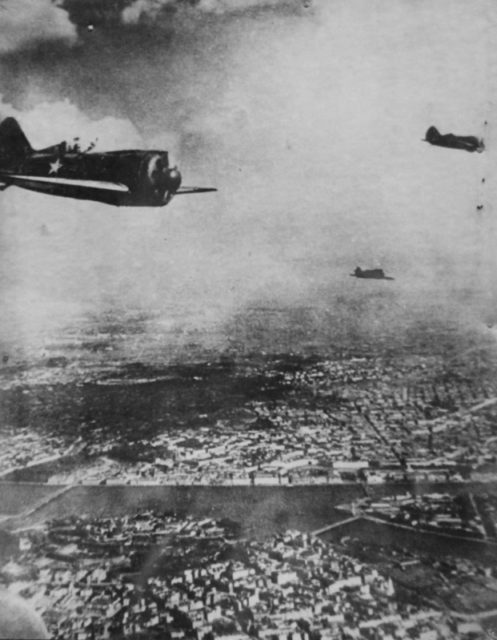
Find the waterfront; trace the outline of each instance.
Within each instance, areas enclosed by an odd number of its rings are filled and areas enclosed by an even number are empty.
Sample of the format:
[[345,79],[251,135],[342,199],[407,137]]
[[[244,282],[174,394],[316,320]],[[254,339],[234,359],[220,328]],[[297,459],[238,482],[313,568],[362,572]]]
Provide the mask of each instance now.
[[[490,625],[494,599],[496,555],[493,545],[466,539],[463,543],[374,518],[352,518],[340,508],[362,499],[380,505],[394,496],[412,505],[410,522],[433,493],[455,497],[465,492],[484,497],[490,509],[497,506],[495,439],[497,434],[495,363],[491,351],[476,361],[460,352],[434,349],[431,354],[414,344],[390,355],[375,352],[371,345],[335,354],[221,357],[211,362],[172,365],[166,368],[118,364],[107,370],[92,369],[70,380],[66,366],[50,371],[68,379],[43,383],[15,375],[0,393],[6,416],[5,441],[15,454],[2,458],[3,481],[0,484],[0,522],[6,534],[19,542],[14,564],[4,556],[4,582],[11,590],[21,590],[50,625],[70,624],[62,612],[69,607],[84,608],[85,597],[99,603],[103,591],[109,599],[101,602],[117,615],[125,636],[143,633],[152,620],[167,627],[174,638],[184,633],[172,627],[170,602],[162,597],[162,609],[151,612],[141,594],[131,596],[129,605],[118,607],[120,597],[133,594],[143,567],[153,565],[156,551],[144,557],[124,582],[113,574],[93,575],[91,589],[70,575],[87,562],[75,537],[38,547],[36,582],[29,586],[11,577],[29,567],[29,540],[35,541],[54,527],[86,529],[92,522],[122,530],[123,524],[142,514],[167,514],[171,522],[206,522],[216,537],[221,522],[231,526],[237,538],[262,549],[277,537],[318,535],[319,542],[335,553],[357,558],[392,581],[390,612],[380,608],[377,618],[359,619],[368,600],[366,592],[348,601],[350,618],[338,611],[333,624],[316,614],[319,596],[308,594],[306,605],[314,607],[308,631],[277,619],[284,633],[354,634],[349,620],[368,638],[369,621],[385,631],[389,624],[405,631],[417,625],[414,608],[408,616],[402,608],[406,601],[419,610],[434,612],[430,622],[424,621],[418,637],[465,638],[464,624],[483,638],[484,625]],[[228,624],[230,613],[221,616],[227,627],[215,625],[217,636],[228,631],[249,637],[253,631]],[[95,625],[75,628],[70,633],[106,638],[108,631]],[[202,608],[200,640],[213,632]],[[259,637],[275,636],[275,627],[259,628]],[[415,581],[432,591],[430,603]],[[47,574],[45,570],[54,558],[58,567]]]
[[44,526],[18,533],[19,551],[0,567],[0,576],[12,592],[22,594],[43,616],[54,638],[158,637],[160,633],[173,638],[230,636],[285,639],[289,635],[301,638],[374,638],[389,631],[403,637],[455,639],[464,636],[465,626],[482,635],[484,630],[474,618],[465,623],[469,602],[466,597],[461,616],[443,606],[453,598],[453,590],[440,595],[435,602],[427,597],[427,587],[433,590],[448,572],[475,585],[482,610],[487,607],[497,579],[479,563],[446,561],[426,572],[424,589],[408,586],[407,577],[398,575],[399,565],[413,566],[412,555],[397,554],[393,566],[379,549],[366,560],[352,539],[334,546],[306,533],[286,530],[260,541],[242,538],[237,524],[229,519],[180,517],[168,511],[162,513],[144,510],[121,517],[65,517],[46,522]]

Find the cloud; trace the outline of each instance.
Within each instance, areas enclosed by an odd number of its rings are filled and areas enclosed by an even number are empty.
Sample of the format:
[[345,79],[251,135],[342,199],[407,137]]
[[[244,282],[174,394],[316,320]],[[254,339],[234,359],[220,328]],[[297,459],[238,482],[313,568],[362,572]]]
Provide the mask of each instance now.
[[177,4],[174,0],[136,0],[133,4],[123,10],[122,15],[123,22],[127,24],[136,24],[144,17],[154,20],[162,10],[163,8]]
[[[126,18],[147,28],[125,29],[127,38],[114,29],[94,30],[91,46],[68,49],[55,66],[29,57],[21,71],[14,64],[8,73],[29,90],[7,93],[21,111],[12,110],[35,148],[80,135],[83,141],[99,138],[98,149],[138,145],[137,122],[149,147],[171,149],[171,130],[179,152],[172,153],[187,183],[219,187],[217,194],[177,198],[164,210],[120,209],[10,189],[2,195],[2,272],[13,301],[22,300],[21,292],[36,292],[34,314],[44,327],[53,314],[61,324],[73,325],[72,315],[59,300],[93,310],[96,317],[113,308],[155,310],[165,323],[185,320],[190,306],[228,317],[244,306],[292,306],[320,306],[334,315],[315,322],[325,332],[352,325],[365,332],[377,326],[402,333],[410,319],[435,313],[488,318],[497,301],[494,215],[494,146],[482,123],[489,118],[485,0],[479,0],[478,8],[458,0],[434,15],[431,3],[423,0],[414,8],[406,1],[400,10],[385,1],[372,12],[364,0],[313,3],[313,11],[250,11],[254,7],[285,7],[285,3],[220,1],[134,1]],[[465,154],[433,148],[419,141],[431,123],[447,130],[484,136],[488,144],[485,154]],[[392,283],[357,282],[348,275],[355,266],[381,267],[396,278]],[[174,7],[183,7],[167,37],[162,33]],[[24,307],[16,302],[15,326],[22,326],[31,296]],[[224,8],[246,12],[218,18]],[[478,203],[485,204],[483,213],[474,212]],[[42,313],[53,301],[54,313]],[[41,235],[42,223],[50,232]]]
[[[275,8],[286,7],[290,4],[287,0],[200,0],[197,6],[199,10],[211,13],[233,13],[253,9]],[[295,0],[292,4],[297,5],[299,1]]]
[[17,118],[27,137],[34,148],[41,148],[55,144],[63,140],[70,141],[77,137],[80,139],[80,145],[84,148],[94,141],[96,150],[111,150],[129,148],[134,148],[142,146],[140,135],[132,123],[126,119],[109,116],[96,120],[90,118],[75,105],[66,99],[52,102],[45,101],[37,104],[34,108],[24,111],[15,108],[11,105],[0,101],[0,115],[2,119],[8,115]]
[[[300,0],[198,0],[193,5],[189,4],[188,7],[200,12],[215,14],[228,14],[241,13],[250,9],[286,8],[291,5],[298,6]],[[156,20],[160,13],[166,9],[181,9],[187,6],[183,0],[136,0],[131,5],[123,10],[122,17],[124,23],[129,24],[135,24],[144,19],[152,21]],[[308,0],[304,6],[308,6]]]
[[72,43],[76,41],[76,28],[70,21],[67,13],[60,7],[49,0],[4,0],[0,5],[0,54],[15,51],[40,42],[52,40],[60,40]]

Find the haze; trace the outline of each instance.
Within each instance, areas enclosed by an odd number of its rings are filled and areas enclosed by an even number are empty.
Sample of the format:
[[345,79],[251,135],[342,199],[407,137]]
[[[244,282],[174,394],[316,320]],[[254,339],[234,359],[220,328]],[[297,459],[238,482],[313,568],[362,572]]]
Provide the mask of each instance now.
[[[95,203],[55,198],[11,188],[1,194],[1,283],[5,314],[0,331],[3,351],[37,355],[50,340],[90,318],[125,318],[127,313],[153,314],[155,321],[147,338],[152,345],[160,328],[177,321],[198,327],[229,326],[233,317],[250,307],[340,309],[340,323],[358,324],[362,332],[386,323],[399,331],[414,318],[456,318],[476,326],[496,319],[494,96],[491,53],[495,46],[495,22],[491,0],[412,1],[316,0],[307,7],[301,2],[142,1],[123,3],[117,15],[92,14],[92,4],[66,1],[65,9],[41,2],[50,15],[36,18],[44,27],[38,33],[12,12],[8,38],[0,32],[0,66],[3,78],[2,117],[15,114],[35,148],[78,136],[97,143],[97,150],[132,147],[169,149],[187,184],[218,187],[218,194],[179,197],[162,209],[117,209]],[[432,123],[442,131],[485,137],[486,152],[475,154],[431,147],[420,140]],[[396,281],[379,283],[354,280],[348,275],[356,266],[384,268]]]

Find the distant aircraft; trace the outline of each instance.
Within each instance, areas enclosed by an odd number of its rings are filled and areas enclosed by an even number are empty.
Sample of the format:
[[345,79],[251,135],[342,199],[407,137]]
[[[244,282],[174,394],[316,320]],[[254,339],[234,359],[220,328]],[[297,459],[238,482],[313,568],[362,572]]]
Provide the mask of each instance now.
[[389,276],[385,276],[383,269],[374,269],[364,270],[357,266],[353,273],[349,275],[359,278],[370,279],[395,280],[394,278]]
[[14,118],[8,117],[0,125],[0,191],[12,186],[53,195],[100,202],[118,206],[147,206],[156,207],[168,204],[175,195],[209,192],[218,190],[214,188],[181,187],[181,175],[176,167],[169,167],[168,152],[152,150],[131,150],[103,152],[99,153],[91,151],[93,144],[84,152],[77,143],[72,146],[65,142],[40,150],[33,150],[19,124]]
[[456,149],[460,149],[472,152],[476,151],[480,153],[485,149],[483,139],[479,139],[474,136],[460,136],[452,134],[440,134],[436,127],[432,126],[426,132],[424,140],[433,145],[438,146]]

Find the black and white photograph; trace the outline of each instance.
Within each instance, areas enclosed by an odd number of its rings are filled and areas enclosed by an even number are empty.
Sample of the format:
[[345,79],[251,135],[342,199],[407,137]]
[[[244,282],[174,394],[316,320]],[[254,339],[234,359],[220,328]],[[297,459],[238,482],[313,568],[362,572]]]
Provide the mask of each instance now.
[[0,640],[493,640],[497,639],[497,83],[497,4],[487,0],[0,0]]

